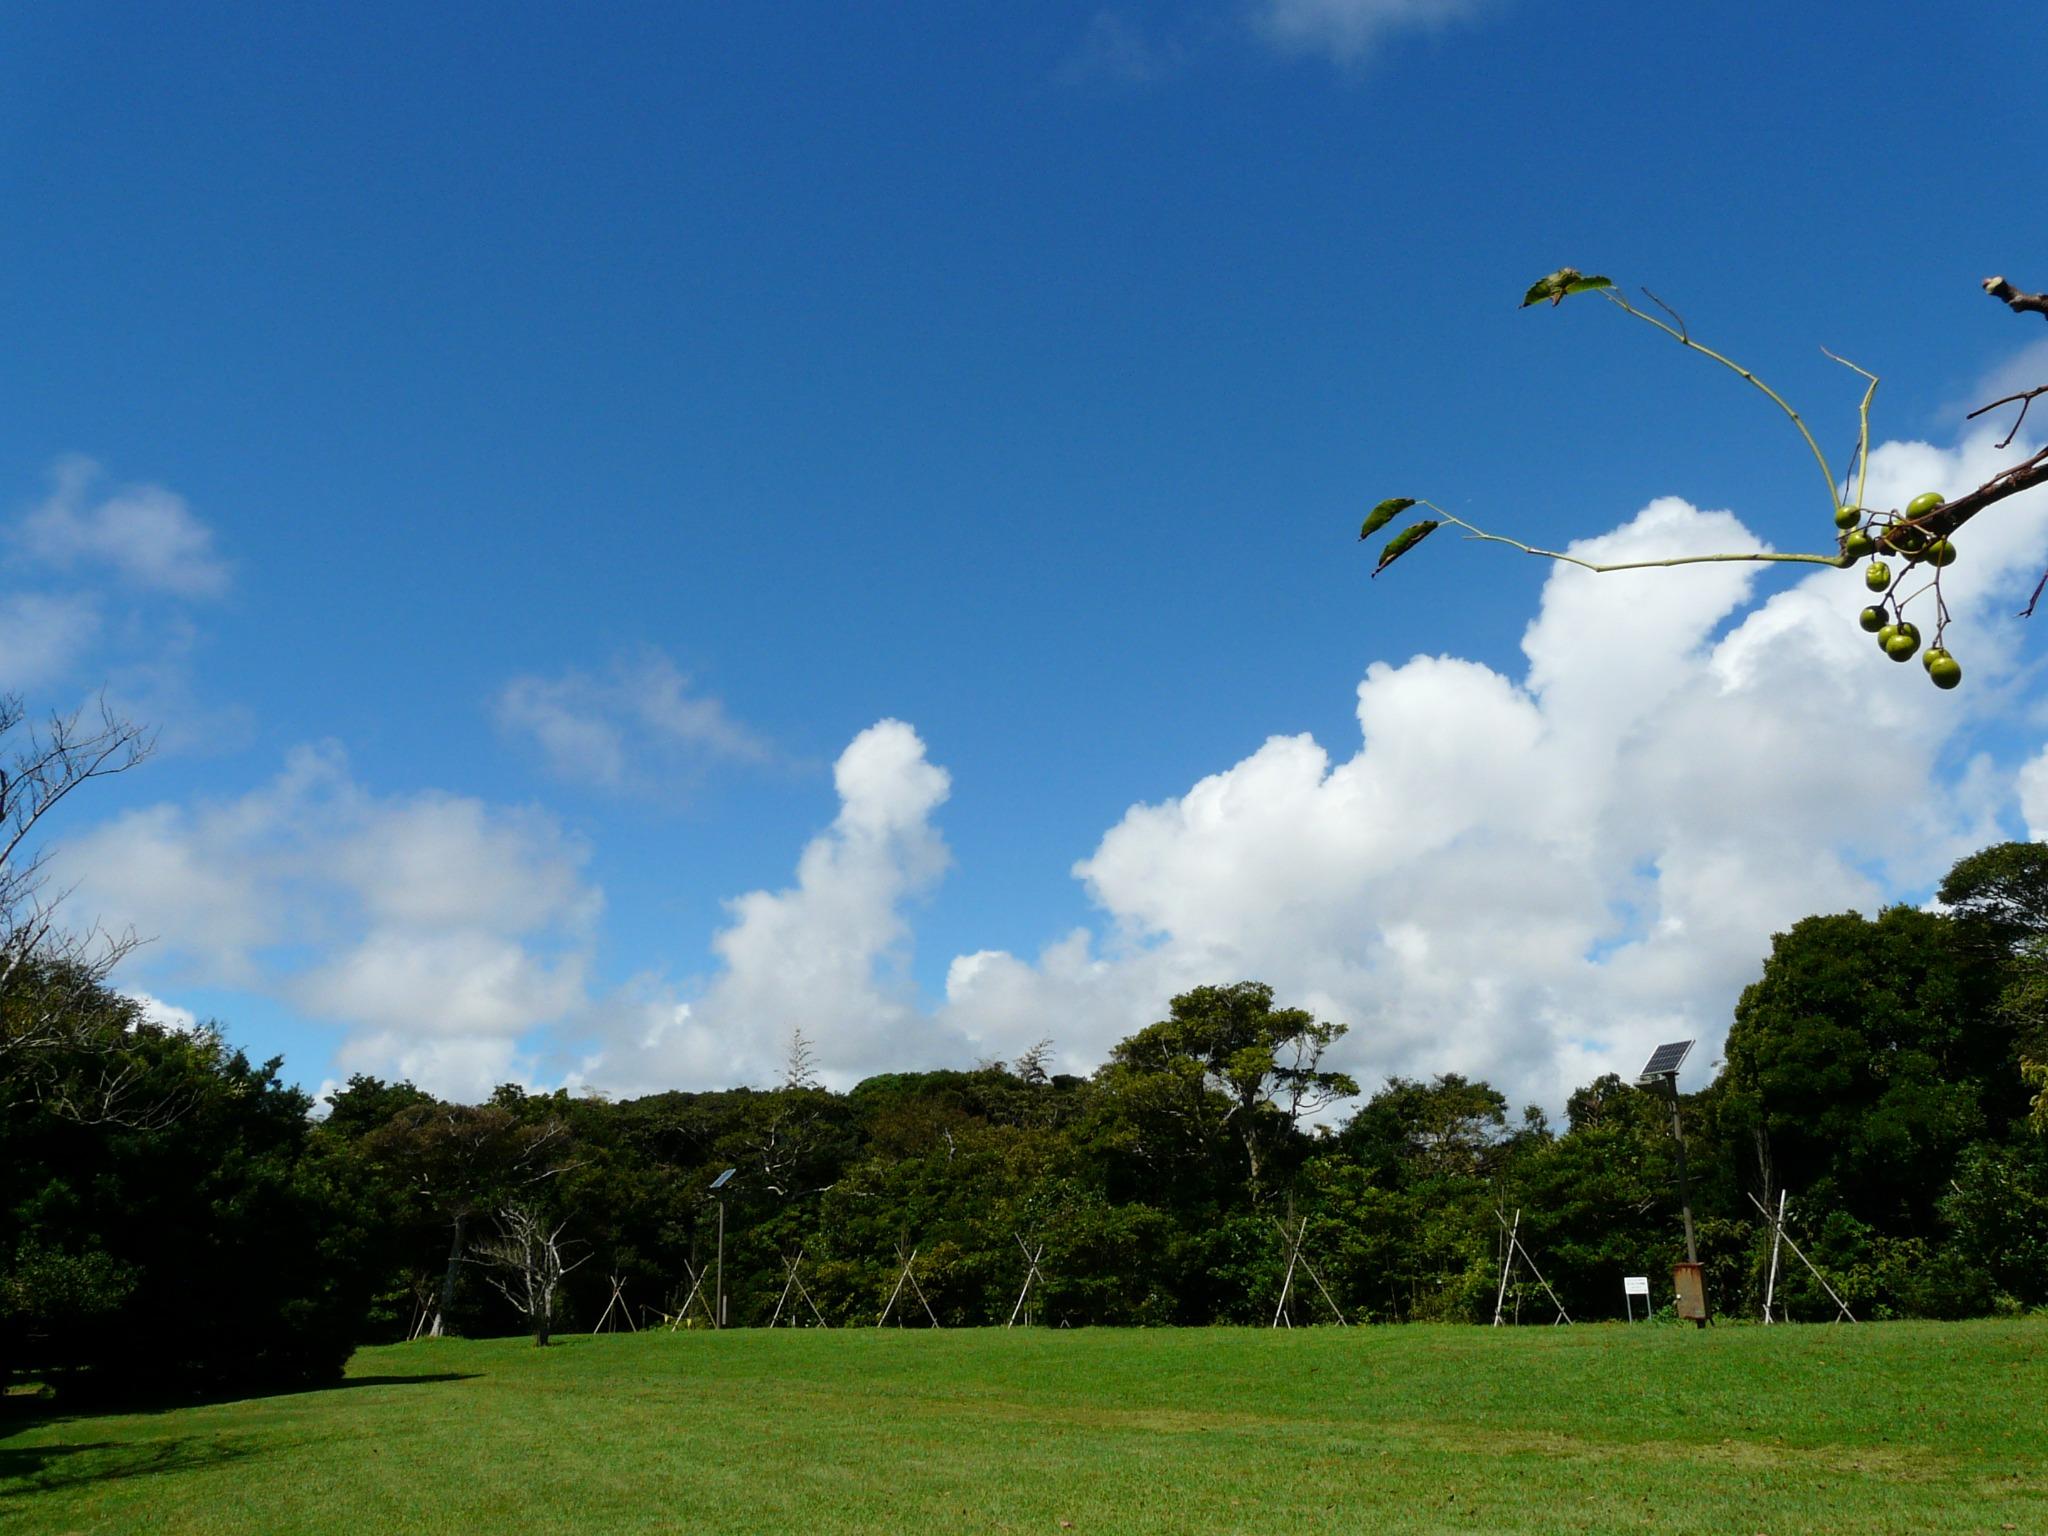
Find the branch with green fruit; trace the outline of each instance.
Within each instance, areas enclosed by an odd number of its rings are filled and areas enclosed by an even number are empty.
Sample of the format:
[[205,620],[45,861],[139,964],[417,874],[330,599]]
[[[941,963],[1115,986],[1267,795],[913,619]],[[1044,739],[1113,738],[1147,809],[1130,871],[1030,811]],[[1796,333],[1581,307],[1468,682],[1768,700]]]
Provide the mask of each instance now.
[[[1488,532],[1422,498],[1394,497],[1380,501],[1364,519],[1359,539],[1370,540],[1405,512],[1418,507],[1432,514],[1399,530],[1383,545],[1372,575],[1376,576],[1443,525],[1457,526],[1471,540],[1505,545],[1526,554],[1601,573],[1733,562],[1821,565],[1845,569],[1863,560],[1864,587],[1879,600],[1861,610],[1858,621],[1892,660],[1903,663],[1920,653],[1931,681],[1944,691],[1959,686],[1962,669],[1943,642],[1950,617],[1941,592],[1942,572],[1958,558],[1953,535],[1987,507],[2048,480],[2048,447],[1952,500],[1937,491],[1924,492],[1899,510],[1866,506],[1871,407],[1879,377],[1830,351],[1826,355],[1866,380],[1858,410],[1859,428],[1852,475],[1838,479],[1800,413],[1750,369],[1694,339],[1681,315],[1645,288],[1644,294],[1667,319],[1636,306],[1608,279],[1566,267],[1530,286],[1520,307],[1545,303],[1554,308],[1573,295],[1595,294],[1616,308],[1736,375],[1771,401],[1795,428],[1823,477],[1835,531],[1833,551],[1791,553],[1768,551],[1699,554],[1604,564]],[[1985,280],[1985,291],[2017,312],[2048,313],[2048,295],[2020,293],[2001,277]],[[2021,408],[2000,449],[2010,444],[2034,399],[2048,391],[2046,385],[2001,399],[1970,413],[1971,418],[2012,403]],[[1934,642],[1921,653],[1921,630],[1904,613],[1908,605],[1931,595]],[[1907,577],[1925,572],[1931,579],[1908,595],[1900,594]],[[2045,573],[2022,616],[2031,616],[2048,582]]]

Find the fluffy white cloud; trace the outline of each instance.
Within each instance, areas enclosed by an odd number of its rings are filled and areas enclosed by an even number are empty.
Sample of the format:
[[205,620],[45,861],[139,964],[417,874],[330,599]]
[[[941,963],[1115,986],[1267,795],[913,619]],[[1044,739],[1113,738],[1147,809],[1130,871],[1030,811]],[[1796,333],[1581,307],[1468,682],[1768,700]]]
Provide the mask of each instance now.
[[315,1018],[334,1021],[350,1032],[338,1056],[349,1069],[406,1073],[439,1092],[478,1095],[514,1073],[522,1036],[581,1013],[588,943],[601,899],[581,878],[586,852],[543,814],[434,792],[379,798],[356,784],[338,748],[296,750],[276,778],[241,798],[186,807],[160,804],[127,812],[61,847],[57,867],[81,912],[150,938],[128,969],[262,991]]
[[[1171,798],[1130,808],[1073,869],[1103,915],[1029,958],[991,948],[953,959],[938,1007],[922,1007],[907,973],[913,908],[948,867],[937,819],[952,786],[910,725],[887,719],[858,734],[835,764],[836,816],[803,850],[790,885],[733,899],[708,982],[687,992],[654,971],[594,995],[588,965],[601,898],[583,877],[584,851],[546,815],[438,793],[380,797],[360,787],[333,748],[295,752],[275,780],[234,801],[134,810],[69,845],[61,872],[89,913],[161,938],[144,956],[166,973],[259,988],[348,1030],[336,1067],[401,1074],[466,1097],[538,1070],[539,1037],[587,1050],[569,1080],[626,1091],[773,1081],[794,1028],[812,1040],[826,1079],[1014,1054],[1051,1033],[1063,1066],[1085,1071],[1187,986],[1259,977],[1292,1003],[1354,1026],[1340,1058],[1363,1078],[1459,1069],[1551,1106],[1601,1070],[1631,1071],[1658,1039],[1700,1036],[1692,1070],[1710,1072],[1734,1002],[1776,931],[1803,915],[1920,894],[1960,855],[1998,837],[2015,812],[2048,831],[2048,765],[2017,608],[2048,555],[2048,495],[2035,492],[1973,522],[1943,583],[1968,681],[1952,695],[1881,659],[1853,616],[1866,599],[1855,573],[1732,563],[1606,576],[1555,566],[1513,675],[1449,655],[1373,664],[1356,689],[1357,742],[1340,755],[1306,735],[1279,736]],[[1734,516],[1664,499],[1575,552],[1608,561],[1760,547]],[[2004,462],[1988,432],[1951,449],[1897,442],[1872,455],[1871,504],[1978,483]],[[647,731],[662,714],[618,674],[615,695],[568,690],[562,716],[619,745],[620,783],[631,773],[624,719]],[[694,707],[678,675],[655,668],[652,695]]]
[[2029,761],[2019,773],[2018,784],[2022,815],[2027,825],[2029,838],[2048,841],[2048,748],[2044,748],[2042,752]]
[[88,597],[69,594],[21,592],[0,596],[0,684],[11,689],[33,689],[63,678],[98,632],[100,620],[98,605]]
[[[1338,763],[1310,737],[1280,737],[1169,801],[1133,807],[1075,870],[1110,921],[1104,938],[1070,934],[1032,961],[988,951],[954,961],[940,1019],[986,1054],[1013,1054],[1056,1022],[1067,1061],[1086,1066],[1186,985],[1257,976],[1289,1000],[1354,1025],[1342,1056],[1361,1076],[1463,1069],[1551,1105],[1599,1070],[1631,1070],[1658,1038],[1698,1035],[1697,1071],[1711,1068],[1733,1004],[1776,931],[1808,912],[1863,907],[1927,886],[1959,854],[1996,837],[2015,790],[2010,772],[1965,749],[1977,728],[2007,715],[2024,675],[2010,612],[2048,553],[2048,500],[2036,492],[1973,523],[1944,585],[1969,683],[1949,696],[1930,688],[1919,666],[1887,666],[1852,619],[1866,598],[1853,574],[1820,570],[1753,603],[1762,567],[1728,564],[1603,577],[1559,565],[1525,636],[1526,674],[1516,679],[1450,656],[1373,665],[1358,689],[1359,748]],[[1608,561],[1760,546],[1732,517],[1666,499],[1574,553]],[[2002,461],[1986,434],[1953,451],[1896,443],[1873,454],[1871,504],[1899,505],[1922,489],[1978,484]],[[2048,823],[2048,754],[2021,776],[2029,821]]]
[[189,1034],[198,1027],[197,1017],[193,1011],[167,1002],[147,992],[133,991],[120,994],[140,1005],[143,1021],[173,1031]]
[[1319,53],[1346,64],[1358,63],[1370,55],[1388,36],[1397,32],[1434,29],[1468,18],[1481,9],[1484,0],[1261,0],[1254,12],[1256,26],[1271,43],[1285,51]]
[[707,762],[719,760],[758,764],[773,761],[774,753],[763,739],[730,716],[719,699],[690,692],[690,679],[657,651],[619,662],[601,678],[573,670],[555,677],[521,676],[504,685],[493,705],[500,729],[538,744],[550,770],[562,778],[617,791],[659,793],[696,776]]
[[12,531],[13,540],[32,558],[64,570],[84,563],[109,566],[131,585],[187,598],[218,597],[229,585],[229,568],[214,550],[212,531],[192,514],[183,498],[163,487],[145,484],[121,487],[95,502],[90,494],[100,470],[91,460],[74,456],[56,466],[52,495],[22,518]]
[[703,996],[685,1005],[658,984],[645,980],[603,1006],[599,1027],[607,1045],[585,1065],[584,1079],[630,1091],[666,1085],[772,1081],[795,1028],[813,1043],[822,1077],[842,1085],[868,1072],[960,1057],[966,1043],[920,1013],[903,966],[910,935],[903,906],[938,881],[949,855],[931,819],[951,791],[948,773],[928,761],[924,744],[909,725],[886,719],[860,733],[839,757],[833,774],[841,808],[832,824],[803,849],[793,887],[745,894],[727,904],[733,920],[712,941],[722,965]]

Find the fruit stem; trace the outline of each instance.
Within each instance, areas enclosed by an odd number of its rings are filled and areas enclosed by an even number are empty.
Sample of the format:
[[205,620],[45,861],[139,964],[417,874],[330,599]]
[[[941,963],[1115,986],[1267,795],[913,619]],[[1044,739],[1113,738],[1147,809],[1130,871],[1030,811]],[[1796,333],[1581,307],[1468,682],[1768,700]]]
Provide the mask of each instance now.
[[1868,384],[1859,406],[1859,435],[1857,453],[1857,485],[1854,506],[1863,507],[1867,484],[1870,430],[1869,417],[1870,408],[1880,377],[1822,346],[1824,355],[1864,377]]
[[1468,537],[1481,541],[1501,543],[1529,555],[1571,564],[1595,573],[1605,573],[1654,568],[1666,568],[1702,563],[1807,563],[1842,569],[1853,562],[1853,558],[1835,554],[1793,553],[1766,551],[1693,555],[1607,564],[1595,563],[1567,553],[1538,548],[1508,537],[1489,533],[1423,499],[1416,504],[1426,507],[1442,520],[1464,529]]
[[1822,472],[1828,487],[1830,514],[1838,503],[1838,483],[1822,451],[1800,415],[1786,400],[1751,371],[1722,354],[1691,339],[1685,331],[1633,306],[1617,288],[1601,289],[1601,296],[1627,313],[1661,331],[1684,346],[1699,353],[1733,372],[1767,396],[1791,421],[1806,444]]

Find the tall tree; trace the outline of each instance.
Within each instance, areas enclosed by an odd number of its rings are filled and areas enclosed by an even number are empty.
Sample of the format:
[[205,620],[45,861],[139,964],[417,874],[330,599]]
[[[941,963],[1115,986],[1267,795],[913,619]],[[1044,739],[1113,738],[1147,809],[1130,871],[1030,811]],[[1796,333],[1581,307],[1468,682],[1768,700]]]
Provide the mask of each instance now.
[[505,1208],[572,1166],[571,1140],[566,1122],[551,1115],[538,1121],[526,1120],[502,1103],[466,1106],[429,1102],[404,1108],[366,1141],[366,1150],[396,1173],[450,1228],[450,1244],[440,1292],[428,1333],[442,1334],[455,1299],[473,1221],[479,1214]]
[[1288,1147],[1305,1118],[1359,1091],[1351,1076],[1322,1067],[1326,1053],[1349,1026],[1318,1021],[1304,1009],[1274,1009],[1272,987],[1245,980],[1228,986],[1204,986],[1172,998],[1168,1016],[1115,1046],[1108,1072],[1112,1081],[1178,1123],[1185,1134],[1199,1142],[1222,1136],[1233,1137],[1244,1153],[1247,1186],[1255,1207],[1267,1198],[1275,1157]]

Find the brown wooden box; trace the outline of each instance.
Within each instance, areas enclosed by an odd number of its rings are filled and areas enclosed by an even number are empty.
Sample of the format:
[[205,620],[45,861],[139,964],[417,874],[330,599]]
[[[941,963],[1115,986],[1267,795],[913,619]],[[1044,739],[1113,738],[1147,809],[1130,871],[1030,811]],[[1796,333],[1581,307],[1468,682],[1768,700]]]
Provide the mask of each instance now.
[[1682,1262],[1674,1265],[1673,1278],[1676,1295],[1676,1315],[1681,1319],[1704,1323],[1708,1316],[1701,1266],[1697,1263]]

